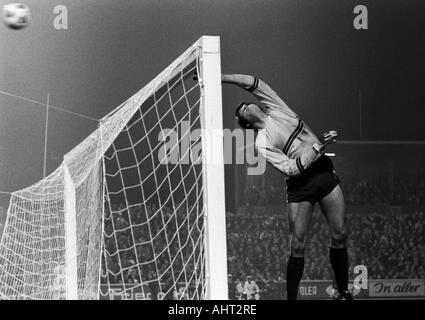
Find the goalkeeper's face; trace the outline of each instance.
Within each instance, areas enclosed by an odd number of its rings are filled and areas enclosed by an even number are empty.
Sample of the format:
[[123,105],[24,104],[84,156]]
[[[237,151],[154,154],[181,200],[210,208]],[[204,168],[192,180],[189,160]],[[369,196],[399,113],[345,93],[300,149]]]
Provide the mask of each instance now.
[[254,128],[255,130],[255,123],[262,118],[264,112],[257,104],[253,103],[244,103],[237,111],[237,115],[239,122],[241,126],[242,127],[246,129],[250,128]]

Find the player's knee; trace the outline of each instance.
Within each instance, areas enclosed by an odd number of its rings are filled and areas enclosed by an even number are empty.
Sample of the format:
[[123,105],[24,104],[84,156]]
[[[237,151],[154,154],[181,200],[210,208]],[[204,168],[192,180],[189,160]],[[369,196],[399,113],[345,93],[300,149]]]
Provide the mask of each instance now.
[[305,247],[305,241],[304,243],[303,239],[299,239],[295,237],[294,236],[291,240],[291,255],[295,257],[304,257]]
[[335,248],[341,247],[345,247],[346,245],[348,234],[346,229],[345,226],[337,230],[332,233],[332,240],[331,238],[332,243],[332,247],[337,247]]

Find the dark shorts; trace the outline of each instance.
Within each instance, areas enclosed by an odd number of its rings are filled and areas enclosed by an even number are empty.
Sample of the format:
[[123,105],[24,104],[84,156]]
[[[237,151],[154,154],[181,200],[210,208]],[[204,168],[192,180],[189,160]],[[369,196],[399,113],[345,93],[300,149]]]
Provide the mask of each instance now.
[[286,182],[287,192],[287,202],[290,203],[308,201],[313,204],[322,199],[327,195],[341,182],[337,175],[335,174],[333,164],[329,156],[323,155],[311,165],[299,176],[287,178]]

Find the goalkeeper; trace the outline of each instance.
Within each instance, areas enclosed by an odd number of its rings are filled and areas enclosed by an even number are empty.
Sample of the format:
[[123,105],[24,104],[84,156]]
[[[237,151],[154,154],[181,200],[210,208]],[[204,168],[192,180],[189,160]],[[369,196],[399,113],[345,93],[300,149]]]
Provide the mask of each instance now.
[[345,219],[345,206],[344,199],[340,186],[340,180],[334,172],[331,159],[324,154],[324,150],[328,144],[336,143],[337,131],[331,131],[324,133],[319,139],[295,112],[291,110],[272,88],[259,78],[250,75],[232,74],[223,74],[222,83],[234,84],[250,92],[258,99],[260,103],[243,102],[236,108],[236,117],[241,127],[245,129],[253,129],[257,131],[255,146],[259,153],[273,166],[286,176],[289,227],[291,234],[291,246],[290,255],[287,266],[287,298],[294,301],[297,297],[298,288],[304,269],[304,252],[306,247],[308,231],[312,216],[315,203],[318,202],[327,221],[331,235],[330,260],[337,284],[340,299],[352,299],[348,289],[348,257],[346,245],[347,233]]

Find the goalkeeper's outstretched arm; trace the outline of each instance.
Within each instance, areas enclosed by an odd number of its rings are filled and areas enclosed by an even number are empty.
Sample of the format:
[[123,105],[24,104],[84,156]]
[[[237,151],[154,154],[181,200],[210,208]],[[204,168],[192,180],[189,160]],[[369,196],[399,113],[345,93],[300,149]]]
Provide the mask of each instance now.
[[246,90],[250,90],[255,84],[255,77],[251,75],[237,74],[222,74],[222,83],[232,84],[237,85],[242,88]]
[[252,94],[263,104],[268,106],[269,108],[284,109],[286,113],[293,113],[293,111],[289,109],[282,99],[278,95],[270,86],[261,79],[252,75],[238,74],[222,74],[222,83],[236,85],[246,90]]

